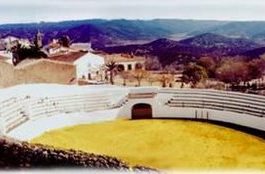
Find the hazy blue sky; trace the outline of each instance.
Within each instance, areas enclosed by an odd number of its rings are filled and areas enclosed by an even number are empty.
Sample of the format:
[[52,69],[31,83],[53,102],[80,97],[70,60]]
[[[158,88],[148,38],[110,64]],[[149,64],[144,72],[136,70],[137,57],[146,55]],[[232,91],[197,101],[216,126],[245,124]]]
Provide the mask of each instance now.
[[265,20],[265,0],[0,0],[0,23],[32,22],[47,21],[55,21],[79,19],[104,18],[109,19],[117,18],[138,19],[168,18],[191,19],[206,19],[229,20]]

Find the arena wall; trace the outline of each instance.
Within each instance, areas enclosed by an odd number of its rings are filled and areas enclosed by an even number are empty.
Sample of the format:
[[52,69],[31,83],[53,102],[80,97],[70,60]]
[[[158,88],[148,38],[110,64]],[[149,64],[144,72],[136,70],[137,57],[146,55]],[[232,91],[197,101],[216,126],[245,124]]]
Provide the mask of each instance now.
[[[150,104],[152,107],[153,118],[181,118],[199,120],[208,120],[225,122],[248,127],[260,130],[265,131],[265,96],[260,96],[247,94],[243,94],[234,92],[225,92],[214,90],[194,90],[170,89],[166,90],[164,89],[160,89],[155,97],[153,98],[136,99],[130,100],[124,105],[119,114],[119,115],[124,116],[129,119],[132,117],[132,109],[134,105],[139,103]],[[170,106],[167,102],[171,100],[175,95],[181,94],[185,96],[177,97],[176,100],[181,104],[176,106]],[[210,109],[211,102],[218,102],[223,104],[215,105],[215,109]],[[195,100],[195,95],[188,95],[194,92],[198,93],[200,96],[199,100]],[[193,105],[193,107],[185,106],[185,104]],[[211,98],[208,102],[207,97],[210,96]],[[185,103],[189,98],[191,102]],[[146,93],[146,91],[141,92],[139,89],[139,93]],[[259,106],[257,108],[254,106]],[[231,100],[230,98],[234,98]]]
[[1,107],[0,112],[0,126],[2,133],[23,140],[32,138],[48,130],[66,126],[101,121],[113,120],[119,117],[130,119],[132,118],[132,107],[138,104],[146,104],[151,106],[152,112],[152,118],[185,118],[197,120],[210,120],[236,124],[260,130],[265,132],[265,117],[264,113],[265,105],[265,97],[256,95],[245,94],[233,92],[226,92],[213,90],[177,89],[143,88],[130,88],[110,86],[81,86],[51,85],[26,85],[0,90],[1,101],[0,102]]

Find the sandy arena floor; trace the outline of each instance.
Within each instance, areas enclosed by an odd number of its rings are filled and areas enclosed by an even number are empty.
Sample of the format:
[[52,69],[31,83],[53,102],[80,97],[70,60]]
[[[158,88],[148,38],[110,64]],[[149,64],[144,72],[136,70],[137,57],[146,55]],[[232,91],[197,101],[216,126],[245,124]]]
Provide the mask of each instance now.
[[231,129],[205,123],[189,121],[171,120],[144,120],[138,121],[120,120],[118,121],[106,122],[82,125],[74,126],[48,132],[32,140],[32,143],[38,143],[50,145],[61,148],[73,148],[89,152],[114,156],[119,158],[133,165],[138,164],[163,169],[265,169],[265,140],[237,131]]

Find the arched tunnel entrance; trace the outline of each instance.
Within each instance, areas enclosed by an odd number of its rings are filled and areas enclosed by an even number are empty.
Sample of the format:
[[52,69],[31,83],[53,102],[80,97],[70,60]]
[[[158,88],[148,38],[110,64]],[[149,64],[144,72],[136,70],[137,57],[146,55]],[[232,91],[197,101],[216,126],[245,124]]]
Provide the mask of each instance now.
[[139,103],[141,104],[135,104],[132,108],[132,119],[151,119],[152,117],[152,106],[149,104]]

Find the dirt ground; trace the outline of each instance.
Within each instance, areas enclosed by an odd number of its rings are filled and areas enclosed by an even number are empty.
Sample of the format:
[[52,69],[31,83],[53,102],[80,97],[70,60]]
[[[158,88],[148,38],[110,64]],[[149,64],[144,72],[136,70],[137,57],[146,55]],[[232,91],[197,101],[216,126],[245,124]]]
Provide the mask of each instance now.
[[160,169],[240,169],[265,169],[265,141],[251,135],[227,128],[211,124],[191,121],[171,120],[143,120],[139,121],[121,120],[116,121],[74,126],[48,132],[32,140],[32,143],[38,143],[51,145],[58,147],[67,149],[72,148],[99,154],[104,154],[117,157],[127,162],[131,165],[138,164],[153,167]]

